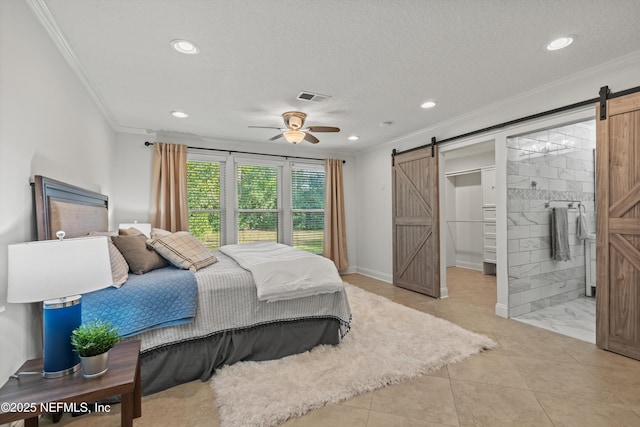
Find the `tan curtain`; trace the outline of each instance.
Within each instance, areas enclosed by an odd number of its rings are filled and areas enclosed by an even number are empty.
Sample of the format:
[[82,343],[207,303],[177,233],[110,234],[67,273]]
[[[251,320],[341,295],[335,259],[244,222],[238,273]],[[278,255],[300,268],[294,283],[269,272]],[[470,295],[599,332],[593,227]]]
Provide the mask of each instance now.
[[179,231],[188,231],[187,182],[187,146],[183,145],[155,142],[153,155],[151,193],[150,220],[153,227],[160,228],[174,232]]
[[345,217],[343,183],[342,160],[330,159],[325,159],[325,223],[324,236],[323,255],[335,262],[337,270],[345,270],[348,266]]

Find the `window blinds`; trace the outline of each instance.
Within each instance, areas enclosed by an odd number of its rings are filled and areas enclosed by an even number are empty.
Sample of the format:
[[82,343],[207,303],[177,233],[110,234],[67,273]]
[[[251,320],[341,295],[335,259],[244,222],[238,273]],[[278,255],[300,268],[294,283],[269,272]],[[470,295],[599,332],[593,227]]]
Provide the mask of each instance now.
[[187,166],[187,192],[189,212],[189,231],[210,250],[216,250],[225,243],[224,239],[225,209],[224,211],[225,166],[223,162],[208,162],[188,161]]
[[281,217],[279,209],[279,175],[278,167],[247,164],[236,164],[237,193],[237,219],[238,243],[246,243],[254,241],[281,241],[280,235],[281,229]]
[[321,254],[323,245],[324,214],[324,193],[325,175],[324,168],[310,165],[295,165],[291,169],[291,188],[292,202],[291,206],[293,230],[293,246],[314,253]]

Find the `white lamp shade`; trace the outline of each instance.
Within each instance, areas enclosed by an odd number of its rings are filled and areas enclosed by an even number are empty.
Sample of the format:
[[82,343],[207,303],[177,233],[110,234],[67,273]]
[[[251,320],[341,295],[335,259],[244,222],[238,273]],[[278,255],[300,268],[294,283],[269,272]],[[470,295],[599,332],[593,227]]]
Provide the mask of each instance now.
[[140,231],[148,237],[150,237],[151,229],[152,228],[150,223],[141,223],[135,222],[133,223],[125,223],[119,224],[119,229],[122,229],[135,228]]
[[65,297],[90,292],[110,286],[113,282],[106,236],[72,239],[37,241],[11,245],[8,246],[8,288],[7,301],[13,303],[35,302]]

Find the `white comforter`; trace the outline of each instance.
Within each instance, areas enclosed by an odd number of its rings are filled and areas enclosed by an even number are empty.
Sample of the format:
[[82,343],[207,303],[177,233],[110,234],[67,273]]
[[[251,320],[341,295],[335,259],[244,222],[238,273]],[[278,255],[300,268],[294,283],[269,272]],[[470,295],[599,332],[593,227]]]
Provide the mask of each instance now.
[[242,267],[252,273],[256,286],[258,300],[271,302],[298,298],[339,291],[343,290],[343,282],[333,262],[329,259],[300,250],[286,245],[270,242],[255,242],[247,244],[226,245],[221,247],[220,251],[232,258]]

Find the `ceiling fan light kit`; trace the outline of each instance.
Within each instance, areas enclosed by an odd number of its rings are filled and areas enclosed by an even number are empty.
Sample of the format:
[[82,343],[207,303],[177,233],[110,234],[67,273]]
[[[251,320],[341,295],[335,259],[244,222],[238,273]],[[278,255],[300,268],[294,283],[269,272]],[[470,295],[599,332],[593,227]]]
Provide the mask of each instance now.
[[303,125],[306,118],[306,114],[301,112],[297,112],[284,112],[283,117],[284,121],[288,128],[293,129],[300,129]]
[[289,143],[296,144],[304,140],[316,145],[319,141],[316,137],[308,132],[340,132],[340,128],[327,126],[309,126],[303,129],[304,124],[307,116],[305,113],[297,111],[290,111],[282,114],[282,115],[286,128],[273,127],[269,126],[248,126],[254,128],[263,128],[278,129],[283,132],[269,139],[271,141],[276,140],[283,136]]
[[287,130],[289,131],[284,131],[283,134],[285,138],[289,143],[296,144],[300,142],[304,139],[306,134],[304,132],[297,130]]

